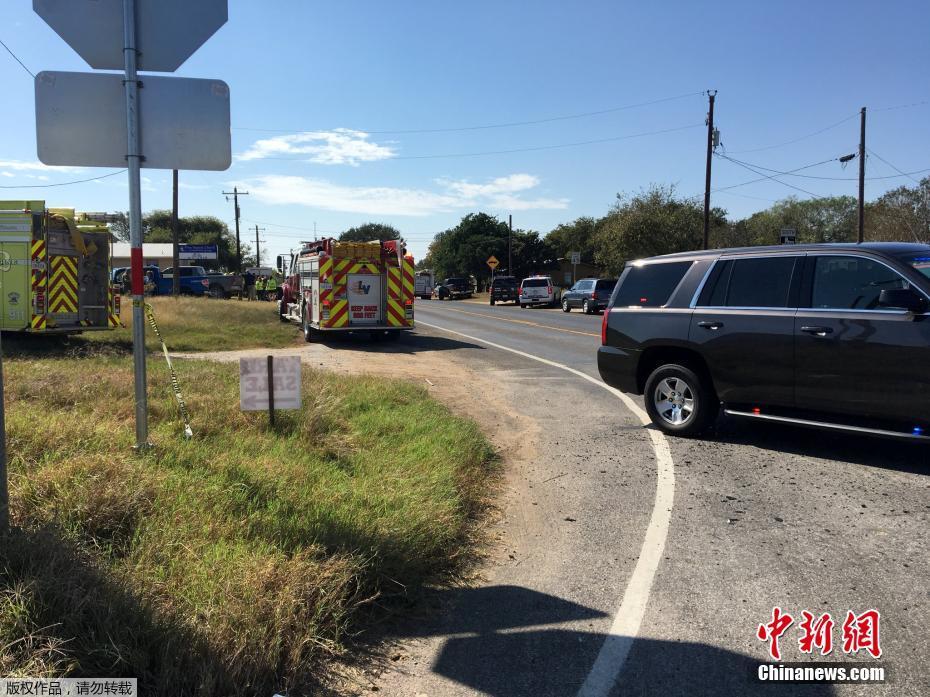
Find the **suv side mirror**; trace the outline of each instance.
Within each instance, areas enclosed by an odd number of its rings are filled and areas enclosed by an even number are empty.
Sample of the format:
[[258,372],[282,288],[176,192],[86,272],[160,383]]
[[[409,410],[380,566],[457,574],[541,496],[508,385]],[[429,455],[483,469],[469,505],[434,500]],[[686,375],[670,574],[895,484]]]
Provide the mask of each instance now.
[[902,309],[916,314],[925,312],[927,308],[927,303],[925,299],[917,293],[911,289],[900,288],[898,289],[885,289],[881,291],[879,298],[879,307]]

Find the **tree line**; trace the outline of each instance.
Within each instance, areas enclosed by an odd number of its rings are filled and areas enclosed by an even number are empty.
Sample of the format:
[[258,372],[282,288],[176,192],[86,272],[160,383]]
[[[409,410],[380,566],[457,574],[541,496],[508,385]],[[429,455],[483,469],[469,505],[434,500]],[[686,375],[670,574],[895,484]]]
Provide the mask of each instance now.
[[[603,217],[582,217],[559,225],[543,236],[532,230],[513,230],[513,268],[508,273],[521,277],[557,268],[557,260],[579,251],[582,261],[600,267],[606,275],[617,275],[629,260],[701,248],[703,241],[703,201],[698,198],[680,196],[673,185],[653,185],[634,194],[621,193]],[[854,242],[857,238],[857,200],[849,195],[800,200],[793,196],[775,202],[772,206],[740,220],[730,220],[724,208],[711,208],[710,247],[736,247],[778,244],[782,228],[795,229],[798,243]],[[478,279],[489,275],[486,259],[494,254],[506,268],[508,224],[482,212],[465,215],[457,225],[436,235],[426,255],[418,264],[418,268],[430,268],[440,276],[473,275]],[[900,186],[865,205],[865,241],[930,242],[930,176],[911,186]]]

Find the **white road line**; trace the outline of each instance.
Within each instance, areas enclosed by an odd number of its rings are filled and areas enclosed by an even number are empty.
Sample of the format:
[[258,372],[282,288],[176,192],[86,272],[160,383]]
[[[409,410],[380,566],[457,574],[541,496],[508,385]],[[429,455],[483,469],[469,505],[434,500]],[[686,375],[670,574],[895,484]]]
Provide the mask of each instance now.
[[[577,697],[606,697],[614,686],[640,628],[653,582],[662,557],[669,529],[674,498],[674,467],[668,442],[662,433],[654,429],[648,430],[656,457],[657,481],[655,501],[639,556],[604,643]],[[648,414],[628,395],[583,372],[565,365],[483,339],[418,320],[418,324],[436,329],[478,342],[567,371],[600,387],[615,395],[645,425],[652,423]]]

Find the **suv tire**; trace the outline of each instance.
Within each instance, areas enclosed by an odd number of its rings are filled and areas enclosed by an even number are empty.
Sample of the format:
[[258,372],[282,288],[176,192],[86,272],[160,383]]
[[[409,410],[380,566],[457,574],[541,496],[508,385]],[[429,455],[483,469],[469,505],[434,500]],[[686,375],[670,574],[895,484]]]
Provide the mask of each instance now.
[[495,301],[493,297],[491,298],[490,299],[490,305],[493,306],[495,305]]
[[583,302],[582,308],[583,314],[591,314],[591,308],[590,310],[589,300],[586,298]]
[[562,301],[561,308],[562,306],[562,311],[566,313],[570,312],[571,309],[569,303],[567,299],[563,298]]
[[688,366],[676,364],[666,364],[658,367],[651,373],[645,384],[644,397],[646,409],[655,426],[665,433],[685,437],[695,437],[706,431],[718,415],[719,406],[712,388],[707,381]]

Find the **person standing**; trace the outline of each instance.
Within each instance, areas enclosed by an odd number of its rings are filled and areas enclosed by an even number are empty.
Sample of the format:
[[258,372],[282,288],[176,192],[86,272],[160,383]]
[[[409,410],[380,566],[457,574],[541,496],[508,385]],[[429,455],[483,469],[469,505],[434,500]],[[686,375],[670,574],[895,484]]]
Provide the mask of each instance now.
[[271,276],[266,279],[265,286],[266,299],[274,301],[278,300],[277,299],[277,282],[273,273]]
[[255,286],[256,279],[254,274],[249,270],[247,270],[244,276],[244,283],[246,292],[246,296],[249,301],[255,300],[256,289]]
[[265,301],[265,281],[264,277],[259,273],[256,278],[255,284],[257,299],[261,301]]

